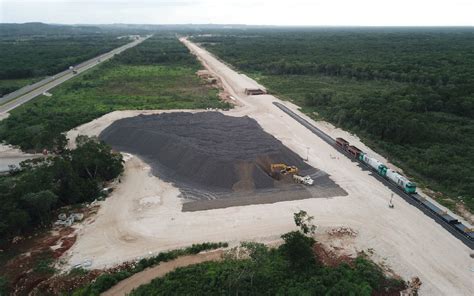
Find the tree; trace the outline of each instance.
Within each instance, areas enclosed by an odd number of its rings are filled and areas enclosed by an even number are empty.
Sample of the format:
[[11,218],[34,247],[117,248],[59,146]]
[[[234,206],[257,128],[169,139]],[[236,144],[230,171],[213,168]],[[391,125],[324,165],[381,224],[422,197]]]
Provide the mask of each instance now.
[[2,276],[0,276],[0,296],[4,296],[9,295],[9,284],[6,278]]
[[23,207],[27,210],[32,221],[31,222],[37,223],[43,226],[51,220],[50,212],[53,207],[57,201],[57,197],[54,193],[49,190],[45,190],[38,192],[32,193],[28,193],[20,198],[22,203],[23,203]]
[[20,234],[24,231],[40,226],[46,226],[52,219],[51,211],[61,206],[92,201],[101,195],[102,183],[118,176],[123,171],[122,158],[120,154],[112,152],[109,146],[88,137],[80,137],[77,150],[66,150],[59,155],[45,158],[38,158],[22,162],[19,168],[7,176],[0,176],[0,243],[5,242],[14,235]]
[[305,269],[309,268],[314,265],[316,261],[313,250],[312,248],[315,242],[313,238],[306,236],[299,231],[292,231],[281,236],[285,243],[280,247],[280,249],[289,261],[291,266],[295,269]]
[[301,268],[303,269],[308,268],[316,263],[316,259],[314,255],[313,246],[315,242],[312,237],[317,227],[311,223],[314,217],[308,215],[306,211],[301,210],[294,214],[294,221],[296,225],[300,227],[300,231],[295,231],[284,234],[281,238],[286,242],[279,248],[289,260],[291,265],[295,268]]
[[312,222],[314,218],[313,216],[309,216],[306,211],[302,210],[301,209],[298,213],[294,213],[294,219],[295,223],[305,235],[312,235],[315,233],[316,227]]
[[91,138],[86,136],[78,136],[76,140],[77,144],[77,148],[71,152],[72,161],[72,165],[81,178],[94,179],[102,181],[107,181],[116,177],[123,172],[123,162],[121,154],[117,153],[112,153],[110,147],[104,143],[99,141],[95,138]]

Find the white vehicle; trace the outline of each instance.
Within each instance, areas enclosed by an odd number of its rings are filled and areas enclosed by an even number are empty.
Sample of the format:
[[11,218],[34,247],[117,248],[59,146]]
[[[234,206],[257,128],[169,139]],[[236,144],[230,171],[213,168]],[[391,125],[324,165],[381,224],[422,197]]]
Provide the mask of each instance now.
[[293,179],[296,183],[300,183],[309,186],[313,185],[314,181],[310,176],[300,176],[295,174],[293,175]]

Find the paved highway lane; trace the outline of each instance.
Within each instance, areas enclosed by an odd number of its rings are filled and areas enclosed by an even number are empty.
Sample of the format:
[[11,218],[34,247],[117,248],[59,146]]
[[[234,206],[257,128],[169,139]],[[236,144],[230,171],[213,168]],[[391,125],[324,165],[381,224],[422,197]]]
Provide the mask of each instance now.
[[139,38],[139,39],[115,49],[111,51],[86,61],[74,67],[78,74],[74,74],[71,70],[64,71],[55,75],[55,79],[51,80],[51,77],[46,78],[47,82],[43,85],[28,92],[0,106],[0,118],[4,118],[6,116],[2,116],[2,113],[6,113],[25,103],[57,86],[62,83],[95,66],[111,58],[116,54],[118,54],[126,50],[139,44],[150,37],[150,36]]

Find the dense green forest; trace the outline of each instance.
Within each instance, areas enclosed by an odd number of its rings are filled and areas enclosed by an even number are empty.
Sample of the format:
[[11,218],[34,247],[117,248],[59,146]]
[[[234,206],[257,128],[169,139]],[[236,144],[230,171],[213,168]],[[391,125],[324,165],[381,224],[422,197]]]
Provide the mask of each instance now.
[[127,38],[118,39],[117,35],[107,34],[56,35],[26,36],[2,36],[0,35],[0,82],[0,97],[16,90],[32,82],[39,80],[44,77],[53,75],[67,69],[72,65],[75,65],[120,46],[131,41]]
[[[207,262],[177,269],[163,277],[154,279],[151,283],[143,285],[131,292],[133,296],[150,295],[355,295],[397,295],[405,286],[404,281],[385,276],[381,268],[368,259],[363,253],[356,258],[333,266],[324,265],[315,247],[316,243],[312,236],[314,232],[315,226],[310,224],[313,217],[307,215],[303,210],[295,214],[295,223],[301,227],[301,231],[292,231],[281,236],[284,242],[277,248],[271,248],[259,243],[244,243],[238,248],[228,253],[222,261]],[[298,218],[303,218],[303,223],[297,223]]]
[[455,208],[455,201],[462,200],[470,210],[474,211],[474,144],[474,49],[474,30],[470,28],[440,28],[412,29],[408,28],[348,29],[306,29],[226,31],[216,31],[214,35],[194,38],[224,60],[255,78],[280,97],[292,100],[314,118],[327,120],[362,137],[371,146],[386,156],[422,185],[444,193],[440,201],[451,208]]
[[75,25],[75,26],[70,25],[48,24],[43,23],[39,22],[30,22],[28,23],[0,23],[0,37],[19,37],[44,36],[77,35],[86,35],[108,33],[110,32],[105,29],[97,26]]
[[20,147],[25,150],[57,149],[63,142],[63,133],[75,127],[115,110],[146,109],[207,108],[228,107],[218,99],[218,90],[211,87],[194,74],[201,66],[183,45],[172,35],[163,34],[150,38],[139,45],[126,51],[110,60],[52,90],[53,97],[41,96],[11,112],[11,116],[0,122],[0,140]]
[[112,153],[110,147],[93,139],[83,136],[79,136],[77,141],[78,145],[77,149],[60,151],[54,156],[29,160],[21,163],[20,167],[11,171],[9,175],[0,177],[0,246],[14,236],[23,234],[39,227],[49,227],[54,216],[54,210],[63,206],[85,202],[90,202],[102,195],[101,188],[104,182],[114,179],[123,171],[122,158],[120,154]]
[[200,29],[185,25],[143,25],[121,24],[82,25],[71,25],[49,24],[38,22],[29,22],[27,23],[0,23],[0,37],[11,37],[42,36],[87,35],[114,34],[119,35],[147,35],[159,31],[195,31]]

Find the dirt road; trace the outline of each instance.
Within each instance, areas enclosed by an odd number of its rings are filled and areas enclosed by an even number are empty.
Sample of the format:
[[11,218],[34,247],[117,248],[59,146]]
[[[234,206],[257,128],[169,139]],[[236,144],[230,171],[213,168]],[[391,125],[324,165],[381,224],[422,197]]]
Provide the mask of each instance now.
[[11,146],[0,144],[0,174],[8,172],[11,168],[8,166],[19,166],[19,163],[26,160],[39,157],[43,157],[43,154],[33,154],[25,153],[18,149]]
[[[356,251],[373,249],[376,255],[374,259],[392,268],[394,272],[406,279],[419,275],[423,283],[420,293],[424,295],[470,295],[474,288],[472,267],[474,259],[469,257],[471,250],[431,219],[399,197],[394,198],[395,209],[389,209],[388,204],[392,191],[346,158],[338,156],[334,149],[274,105],[275,101],[281,102],[333,137],[341,136],[362,149],[380,158],[354,136],[325,123],[315,122],[297,110],[297,106],[281,101],[271,95],[245,96],[244,89],[252,83],[248,78],[240,75],[216,59],[206,51],[186,41],[182,40],[201,60],[208,69],[220,77],[228,92],[243,106],[223,113],[232,116],[247,115],[255,119],[264,130],[274,136],[293,151],[305,159],[309,147],[309,164],[324,171],[349,194],[339,197],[289,201],[263,205],[253,205],[195,212],[181,212],[182,202],[177,188],[151,175],[149,166],[134,156],[126,162],[125,176],[110,198],[103,202],[94,223],[81,226],[77,241],[68,254],[69,264],[73,265],[86,259],[92,259],[92,268],[99,268],[138,258],[147,254],[186,246],[203,241],[226,241],[234,245],[246,240],[266,242],[278,240],[281,234],[294,229],[293,213],[303,209],[313,216],[318,227],[315,238],[324,242],[324,233],[329,229],[341,226],[353,228],[358,234],[349,245],[341,245]],[[96,135],[117,118],[133,116],[137,111],[114,112],[76,129],[71,134],[83,134]]]
[[177,268],[209,261],[216,261],[221,259],[223,253],[222,249],[217,251],[207,252],[194,255],[183,256],[171,261],[162,263],[155,267],[147,269],[128,278],[120,282],[107,291],[101,294],[103,296],[124,296],[130,293],[134,289],[141,285],[149,283],[154,279],[163,276]]

